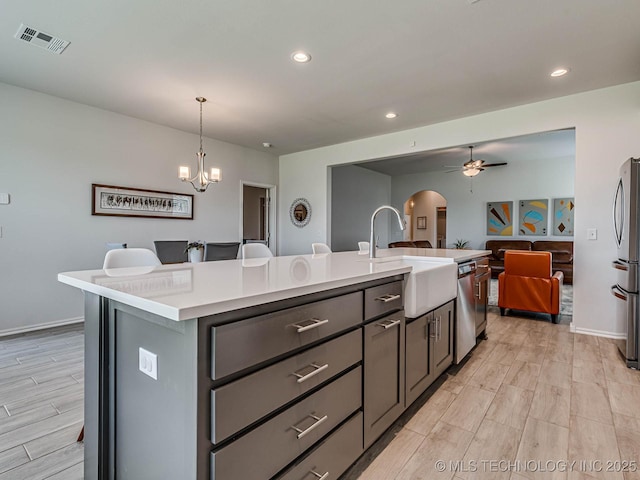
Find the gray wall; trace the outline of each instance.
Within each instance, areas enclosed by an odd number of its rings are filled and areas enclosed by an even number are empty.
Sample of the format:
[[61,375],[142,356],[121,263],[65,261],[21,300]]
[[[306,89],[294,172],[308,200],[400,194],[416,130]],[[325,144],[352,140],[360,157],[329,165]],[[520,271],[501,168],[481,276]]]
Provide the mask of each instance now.
[[[331,168],[331,247],[333,251],[341,251],[358,250],[358,241],[368,241],[370,230],[370,218],[375,209],[382,205],[389,204],[391,196],[391,177],[353,165],[335,167]],[[376,232],[379,236],[378,246],[387,247],[390,226],[390,215],[386,212],[381,212],[376,219]],[[395,221],[395,230],[400,232]],[[402,203],[400,209],[402,213]]]
[[[177,180],[178,165],[186,164],[195,169],[199,136],[28,90],[0,83],[0,191],[11,195],[10,205],[0,205],[0,334],[19,331],[41,325],[76,320],[82,316],[83,306],[81,292],[56,281],[58,272],[101,268],[105,252],[105,242],[127,242],[129,246],[153,248],[153,239],[176,239],[218,241],[239,241],[241,180],[276,185],[278,178],[277,158],[273,155],[206,138],[203,145],[208,166],[216,165],[222,168],[224,182],[210,187],[206,193],[196,193],[190,185]],[[91,187],[92,183],[134,187],[165,191],[195,194],[194,220],[147,219],[91,216]]]

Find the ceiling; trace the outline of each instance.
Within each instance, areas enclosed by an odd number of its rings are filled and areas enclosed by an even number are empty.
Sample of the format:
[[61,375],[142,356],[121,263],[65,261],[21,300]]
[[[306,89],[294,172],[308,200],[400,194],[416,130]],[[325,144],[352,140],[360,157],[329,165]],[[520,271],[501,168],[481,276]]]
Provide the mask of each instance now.
[[[204,135],[259,150],[268,141],[277,155],[420,126],[603,87],[640,80],[640,37],[637,33],[640,4],[638,0],[408,0],[393,2],[386,0],[108,0],[39,0],[19,1],[1,0],[0,31],[0,81],[191,132],[198,133],[198,106],[193,97],[204,96],[209,100],[204,107]],[[21,22],[72,43],[60,56],[13,38]],[[289,56],[298,49],[313,55],[310,64],[295,64]],[[560,66],[570,67],[569,75],[552,79],[548,73]],[[392,110],[400,116],[390,121],[383,115]]]
[[[514,165],[523,162],[532,162],[570,157],[575,157],[575,129],[565,129],[555,131],[545,132],[474,144],[473,153],[473,160],[483,160],[488,164],[506,162],[507,165],[488,168],[509,168],[509,164]],[[469,145],[463,145],[454,147],[358,163],[357,166],[362,167],[388,175],[395,176],[427,172],[450,171],[458,167],[462,171],[462,165],[470,159]]]

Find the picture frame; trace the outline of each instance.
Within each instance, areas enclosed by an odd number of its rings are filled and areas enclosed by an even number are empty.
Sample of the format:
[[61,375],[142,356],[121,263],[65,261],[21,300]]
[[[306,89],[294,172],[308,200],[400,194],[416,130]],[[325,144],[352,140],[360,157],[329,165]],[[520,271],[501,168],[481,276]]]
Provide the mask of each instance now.
[[487,202],[486,207],[486,236],[513,236],[513,201],[497,201],[495,202]]
[[416,228],[419,229],[427,229],[427,217],[425,216],[418,216],[416,219]]
[[92,215],[99,216],[119,216],[145,218],[164,218],[190,220],[194,219],[193,195],[169,192],[99,184],[92,184]]
[[565,197],[563,198],[557,198],[553,199],[553,229],[552,234],[558,236],[574,236],[574,222],[575,202],[574,197]]
[[541,199],[519,200],[519,217],[518,234],[521,236],[547,236],[548,214],[548,199],[540,198]]

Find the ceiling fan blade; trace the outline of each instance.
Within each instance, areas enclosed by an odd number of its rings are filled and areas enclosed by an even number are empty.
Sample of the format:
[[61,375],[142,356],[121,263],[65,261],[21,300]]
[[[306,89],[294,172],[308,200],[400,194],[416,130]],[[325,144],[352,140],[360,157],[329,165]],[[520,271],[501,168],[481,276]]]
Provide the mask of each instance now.
[[500,162],[502,163],[483,164],[482,167],[486,167],[503,166],[508,164],[505,162]]
[[456,169],[445,171],[445,173],[448,173],[457,172],[461,170],[460,168],[456,168]]

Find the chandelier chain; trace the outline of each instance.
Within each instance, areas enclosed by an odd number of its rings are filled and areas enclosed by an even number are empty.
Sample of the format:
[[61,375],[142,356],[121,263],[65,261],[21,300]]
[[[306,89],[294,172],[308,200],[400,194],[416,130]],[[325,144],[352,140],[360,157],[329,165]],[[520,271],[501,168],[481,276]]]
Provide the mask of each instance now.
[[200,152],[204,151],[203,150],[202,144],[203,126],[202,118],[203,114],[203,105],[202,107],[203,102],[202,101],[198,102],[200,103]]

